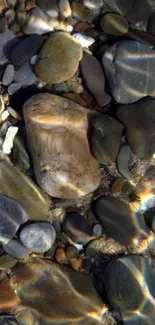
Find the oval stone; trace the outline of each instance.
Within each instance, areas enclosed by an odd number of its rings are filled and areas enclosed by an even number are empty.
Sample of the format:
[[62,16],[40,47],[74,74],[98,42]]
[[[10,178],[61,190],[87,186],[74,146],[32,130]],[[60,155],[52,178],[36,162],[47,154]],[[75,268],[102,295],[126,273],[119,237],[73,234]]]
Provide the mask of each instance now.
[[48,38],[43,46],[40,51],[38,60],[35,67],[35,71],[39,78],[46,82],[51,84],[55,83],[59,83],[65,81],[69,79],[74,75],[77,70],[80,61],[82,57],[82,47],[75,38],[66,33],[62,32],[55,32]]
[[23,259],[27,257],[28,257],[31,252],[30,250],[29,250],[24,246],[23,245],[19,240],[13,239],[8,243],[9,244],[3,245],[3,247],[4,251],[8,254],[17,259]]
[[101,18],[100,23],[101,28],[103,31],[104,32],[109,35],[120,36],[125,34],[128,32],[129,26],[128,22],[126,18],[120,15],[113,13],[107,13]]

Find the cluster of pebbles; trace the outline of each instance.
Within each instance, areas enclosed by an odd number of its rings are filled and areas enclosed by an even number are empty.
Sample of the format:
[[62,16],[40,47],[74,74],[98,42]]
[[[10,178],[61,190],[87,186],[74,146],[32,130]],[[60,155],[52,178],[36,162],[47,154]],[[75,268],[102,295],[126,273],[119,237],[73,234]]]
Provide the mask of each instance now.
[[155,321],[155,236],[155,69],[155,1],[141,0],[13,0],[0,0],[0,325],[30,325],[75,324],[108,325],[153,325]]

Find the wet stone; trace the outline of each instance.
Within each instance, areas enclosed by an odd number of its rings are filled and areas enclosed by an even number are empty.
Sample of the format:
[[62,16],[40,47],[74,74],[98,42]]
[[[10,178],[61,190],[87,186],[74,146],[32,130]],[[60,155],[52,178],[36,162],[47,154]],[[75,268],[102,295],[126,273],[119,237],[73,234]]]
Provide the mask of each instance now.
[[102,31],[109,35],[120,36],[125,34],[128,32],[129,26],[128,22],[126,18],[120,15],[113,13],[108,13],[104,15],[103,16],[100,21],[100,24]]
[[132,209],[131,211],[130,205],[114,197],[104,197],[102,196],[96,200],[93,204],[93,210],[97,218],[102,225],[103,233],[106,233],[110,237],[114,239],[119,243],[126,246],[138,244],[139,240],[148,236],[148,229],[145,224],[143,216],[139,213],[136,214]]
[[20,241],[16,239],[12,239],[8,244],[4,245],[3,246],[4,251],[8,254],[17,259],[23,259],[27,257],[28,257],[31,252],[31,251],[24,246]]
[[25,223],[27,221],[28,217],[26,212],[20,204],[19,202],[9,197],[0,194],[0,242],[4,244],[7,244],[14,236],[19,228],[21,224]]
[[20,239],[24,246],[31,250],[32,251],[38,253],[43,253],[49,250],[54,243],[56,238],[56,232],[54,228],[50,223],[46,222],[40,222],[28,225],[25,225],[22,229],[20,233]]

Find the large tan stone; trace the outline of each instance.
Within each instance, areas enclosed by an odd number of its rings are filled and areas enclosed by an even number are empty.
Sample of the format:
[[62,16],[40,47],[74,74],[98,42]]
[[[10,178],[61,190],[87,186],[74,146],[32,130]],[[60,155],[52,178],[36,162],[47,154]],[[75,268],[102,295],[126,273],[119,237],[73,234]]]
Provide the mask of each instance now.
[[55,32],[47,39],[45,43],[41,49],[39,54],[39,58],[36,64],[35,71],[39,78],[46,82],[51,84],[58,83],[65,81],[71,78],[76,72],[80,61],[82,57],[82,47],[75,38],[64,32]]
[[35,174],[38,183],[50,196],[66,199],[71,199],[80,197],[94,191],[99,186],[100,180],[100,174],[98,162],[91,155],[87,137],[88,125],[88,118],[89,110],[70,100],[62,97],[45,93],[36,95],[30,98],[24,105],[24,114],[33,162]]

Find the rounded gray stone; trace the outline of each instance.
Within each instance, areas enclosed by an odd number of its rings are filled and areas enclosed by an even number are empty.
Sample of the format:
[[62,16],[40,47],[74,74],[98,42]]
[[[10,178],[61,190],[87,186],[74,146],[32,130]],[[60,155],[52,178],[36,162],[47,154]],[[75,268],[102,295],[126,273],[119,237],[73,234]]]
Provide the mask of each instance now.
[[28,257],[31,252],[31,251],[24,246],[19,240],[13,239],[8,243],[9,244],[3,245],[3,247],[4,251],[8,254],[17,259],[23,259],[27,257]]
[[20,239],[24,246],[36,253],[43,253],[50,249],[53,244],[54,244],[56,237],[56,232],[54,228],[51,223],[45,222],[37,222],[39,223],[35,223],[27,225],[24,226],[20,233]]

